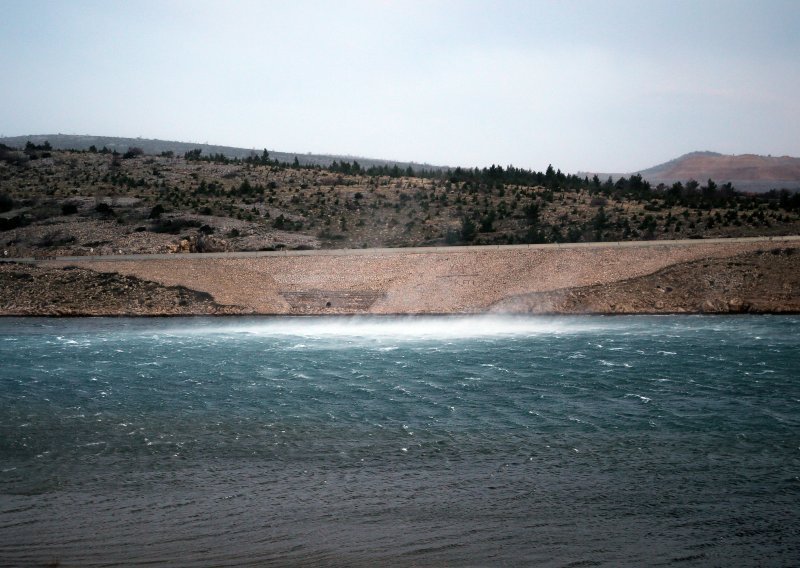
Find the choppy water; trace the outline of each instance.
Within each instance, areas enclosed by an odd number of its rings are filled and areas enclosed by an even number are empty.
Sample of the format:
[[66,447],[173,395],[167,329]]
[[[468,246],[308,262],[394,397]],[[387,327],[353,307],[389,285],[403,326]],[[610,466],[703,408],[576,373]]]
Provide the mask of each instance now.
[[335,319],[315,318],[217,319],[4,319],[0,328],[0,565],[59,563],[63,566],[150,563],[190,565],[471,565],[620,566],[797,565],[800,555],[800,319],[793,317],[706,317],[495,318],[491,317]]

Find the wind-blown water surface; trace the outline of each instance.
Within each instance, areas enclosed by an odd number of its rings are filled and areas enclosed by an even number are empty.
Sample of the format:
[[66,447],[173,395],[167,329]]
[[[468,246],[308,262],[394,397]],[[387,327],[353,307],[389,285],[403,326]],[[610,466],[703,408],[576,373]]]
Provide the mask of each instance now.
[[491,317],[188,319],[0,319],[0,564],[25,565],[56,561],[64,565],[159,563],[189,565],[696,565],[795,565],[800,557],[800,366],[797,317],[684,317],[495,318]]

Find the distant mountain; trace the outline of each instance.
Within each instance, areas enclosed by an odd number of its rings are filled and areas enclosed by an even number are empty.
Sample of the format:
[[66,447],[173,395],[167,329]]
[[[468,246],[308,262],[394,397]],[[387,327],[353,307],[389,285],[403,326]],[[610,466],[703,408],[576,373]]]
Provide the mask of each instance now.
[[[694,177],[695,173],[703,170],[696,167],[702,160],[706,162],[718,158],[725,156],[719,153],[708,151],[695,151],[683,155],[675,159],[669,161],[638,172],[644,177],[648,179],[650,177],[654,178],[683,180],[688,179],[699,179]],[[689,177],[684,177],[686,171],[690,164],[694,164],[694,169],[688,173]]]
[[[264,148],[246,148],[153,139],[113,137],[86,135],[45,134],[8,137],[0,137],[0,143],[13,147],[22,148],[29,141],[38,145],[43,144],[46,140],[54,149],[65,150],[69,149],[80,150],[87,150],[93,145],[99,149],[106,148],[123,153],[130,148],[139,147],[147,154],[159,154],[170,150],[177,155],[182,155],[189,151],[200,148],[204,155],[221,154],[231,158],[244,158],[251,155],[261,155]],[[292,163],[296,156],[300,165],[318,165],[326,167],[337,161],[358,161],[362,167],[389,165],[404,169],[410,166],[415,170],[432,170],[447,169],[444,166],[350,156],[321,154],[280,152],[269,150],[270,159]]]
[[727,155],[711,152],[692,152],[674,160],[653,167],[640,172],[644,178],[656,183],[673,183],[674,181],[692,179],[704,181],[710,178],[719,183],[731,182],[738,188],[744,190],[767,190],[773,188],[800,188],[800,158],[786,156],[776,157],[751,154],[735,155]]
[[[637,172],[654,186],[660,183],[670,185],[678,181],[683,182],[692,179],[702,182],[711,179],[719,184],[731,182],[737,190],[760,192],[776,189],[784,189],[800,190],[800,158],[786,156],[776,157],[751,154],[735,155],[728,155],[707,151],[695,151],[664,163]],[[622,175],[628,176],[632,174],[598,174],[599,178],[604,179],[611,175],[616,179]]]

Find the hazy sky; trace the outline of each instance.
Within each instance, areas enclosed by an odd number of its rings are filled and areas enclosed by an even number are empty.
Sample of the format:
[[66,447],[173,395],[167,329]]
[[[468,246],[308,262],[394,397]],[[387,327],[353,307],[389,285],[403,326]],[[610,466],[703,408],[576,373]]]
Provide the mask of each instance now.
[[0,135],[60,133],[160,138],[297,152],[332,153],[454,165],[487,166],[493,163],[543,169],[550,163],[563,170],[637,171],[694,150],[800,156],[800,1],[524,1],[228,1],[120,2],[0,0]]

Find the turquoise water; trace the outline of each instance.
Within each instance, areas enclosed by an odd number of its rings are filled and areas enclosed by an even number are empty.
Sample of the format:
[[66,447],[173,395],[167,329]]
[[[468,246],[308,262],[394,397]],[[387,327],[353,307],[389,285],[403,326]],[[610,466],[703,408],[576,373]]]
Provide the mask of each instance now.
[[147,564],[213,565],[620,566],[797,565],[800,551],[800,318],[791,316],[507,318],[498,317],[179,319],[2,319],[0,329],[0,565],[80,565]]

